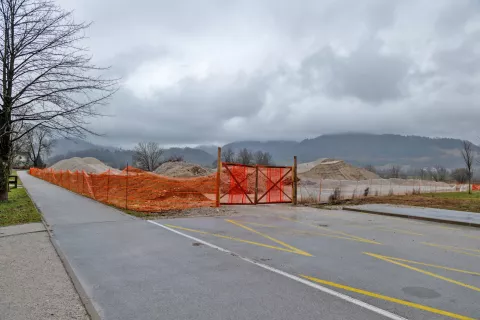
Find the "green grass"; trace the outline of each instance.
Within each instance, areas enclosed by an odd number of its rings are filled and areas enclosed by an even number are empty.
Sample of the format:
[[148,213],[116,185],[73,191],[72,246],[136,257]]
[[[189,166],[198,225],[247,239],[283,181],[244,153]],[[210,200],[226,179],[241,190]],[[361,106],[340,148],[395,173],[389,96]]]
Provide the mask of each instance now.
[[480,192],[475,191],[471,193],[473,194],[468,194],[468,192],[454,192],[434,193],[428,193],[422,194],[423,196],[436,198],[451,199],[455,199],[476,200],[480,200]]
[[480,192],[473,192],[472,194],[468,194],[468,192],[447,192],[443,193],[424,193],[416,195],[397,195],[377,197],[358,198],[351,200],[343,200],[334,204],[341,205],[355,205],[375,203],[384,204],[405,205],[425,207],[472,212],[480,213]]
[[0,202],[0,226],[6,226],[11,225],[28,223],[41,221],[41,216],[32,202],[24,188],[19,188],[15,189],[11,189],[9,193],[9,200],[6,202]]

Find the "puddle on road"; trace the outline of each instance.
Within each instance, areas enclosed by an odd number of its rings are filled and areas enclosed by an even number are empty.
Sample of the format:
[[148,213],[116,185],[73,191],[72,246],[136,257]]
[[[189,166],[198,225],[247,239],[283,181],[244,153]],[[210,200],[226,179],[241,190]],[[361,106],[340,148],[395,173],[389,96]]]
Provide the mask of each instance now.
[[440,294],[434,290],[428,288],[422,287],[405,287],[401,289],[403,290],[402,291],[408,295],[410,295],[419,298],[423,298],[430,299],[437,298],[441,296],[441,294]]

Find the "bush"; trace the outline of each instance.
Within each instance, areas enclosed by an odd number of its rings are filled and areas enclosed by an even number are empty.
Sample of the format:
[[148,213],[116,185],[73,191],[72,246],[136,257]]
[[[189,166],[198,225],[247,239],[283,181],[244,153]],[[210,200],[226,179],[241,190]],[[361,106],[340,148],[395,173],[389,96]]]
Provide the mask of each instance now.
[[341,199],[341,190],[338,186],[337,188],[335,188],[333,193],[329,196],[329,202],[333,202],[337,201]]
[[369,191],[369,187],[368,187],[364,189],[364,194],[363,192],[364,197],[368,197],[370,189]]

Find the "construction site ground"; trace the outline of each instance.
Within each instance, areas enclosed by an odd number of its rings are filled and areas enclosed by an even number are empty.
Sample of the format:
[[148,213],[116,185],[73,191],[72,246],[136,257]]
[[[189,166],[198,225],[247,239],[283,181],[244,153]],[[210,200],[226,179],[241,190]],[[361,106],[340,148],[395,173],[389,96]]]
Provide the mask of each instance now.
[[235,207],[236,213],[225,217],[197,217],[144,221],[20,172],[25,186],[52,229],[54,242],[62,254],[76,285],[94,318],[111,319],[379,319],[479,319],[480,275],[478,264],[480,256],[480,229],[343,211],[281,205]]

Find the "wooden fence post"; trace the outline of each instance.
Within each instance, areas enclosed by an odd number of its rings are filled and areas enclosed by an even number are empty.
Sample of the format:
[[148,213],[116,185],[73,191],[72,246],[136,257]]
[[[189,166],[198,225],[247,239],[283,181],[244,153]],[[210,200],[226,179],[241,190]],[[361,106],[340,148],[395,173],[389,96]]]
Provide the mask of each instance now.
[[217,154],[217,166],[216,185],[216,197],[215,206],[218,207],[220,206],[220,188],[221,168],[222,164],[221,159],[221,147],[218,147]]
[[107,193],[106,202],[108,205],[109,195],[109,191],[110,175],[110,169],[108,170],[107,181]]
[[293,205],[297,205],[297,167],[297,156],[294,156],[293,175],[293,183],[292,187],[293,195],[292,199],[293,201]]
[[257,164],[255,167],[255,186],[254,203],[257,204],[258,204],[258,171],[259,169]]
[[128,163],[127,161],[126,174],[126,187],[125,198],[126,204],[125,202],[125,207],[128,211],[128,170],[129,172],[128,167]]

